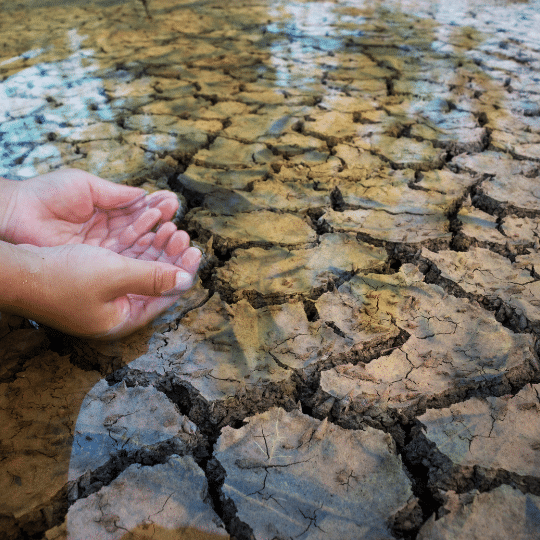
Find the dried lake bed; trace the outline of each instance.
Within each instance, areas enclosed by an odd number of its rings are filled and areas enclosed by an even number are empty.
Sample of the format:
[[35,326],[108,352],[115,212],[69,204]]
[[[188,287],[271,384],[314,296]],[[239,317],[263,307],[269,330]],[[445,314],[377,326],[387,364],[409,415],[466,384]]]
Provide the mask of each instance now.
[[13,316],[0,315],[0,540],[250,539],[540,539],[540,270],[540,2],[332,1],[245,0],[237,2],[164,0],[0,2],[0,176],[19,181],[63,167],[75,167],[120,183],[175,191],[182,205],[175,221],[205,253],[197,284],[181,301],[142,331],[111,344],[77,339]]

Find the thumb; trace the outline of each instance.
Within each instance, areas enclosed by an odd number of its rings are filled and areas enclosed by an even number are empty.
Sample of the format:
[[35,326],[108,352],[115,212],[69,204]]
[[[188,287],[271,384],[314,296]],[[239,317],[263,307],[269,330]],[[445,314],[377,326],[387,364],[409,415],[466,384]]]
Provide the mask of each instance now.
[[92,194],[92,198],[96,207],[108,210],[114,209],[134,202],[138,199],[142,199],[146,194],[145,190],[141,188],[117,184],[98,177],[92,176],[88,181]]
[[117,274],[118,278],[115,283],[110,289],[110,300],[130,294],[149,296],[171,296],[178,295],[192,286],[193,282],[193,276],[184,270],[173,265],[159,262],[145,261],[125,257],[123,272]]

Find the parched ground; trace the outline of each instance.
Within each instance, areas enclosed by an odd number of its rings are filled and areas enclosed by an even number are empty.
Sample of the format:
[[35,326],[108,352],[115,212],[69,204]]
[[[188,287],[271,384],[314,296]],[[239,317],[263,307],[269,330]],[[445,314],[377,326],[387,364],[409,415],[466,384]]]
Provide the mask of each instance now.
[[0,175],[19,180],[70,165],[115,181],[176,192],[183,206],[176,219],[205,253],[197,285],[176,305],[143,331],[115,343],[97,343],[69,337],[13,316],[0,317],[0,539],[84,540],[187,539],[287,540],[292,539],[540,539],[540,370],[537,339],[540,327],[540,8],[539,2],[426,2],[153,0],[42,2],[0,0]]

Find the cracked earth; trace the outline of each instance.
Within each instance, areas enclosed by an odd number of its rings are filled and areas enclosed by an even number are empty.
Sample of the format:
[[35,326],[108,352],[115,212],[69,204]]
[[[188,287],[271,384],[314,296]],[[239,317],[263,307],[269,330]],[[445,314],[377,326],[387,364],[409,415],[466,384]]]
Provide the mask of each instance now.
[[169,539],[173,538],[259,540],[540,538],[540,202],[540,3],[493,0],[489,2],[248,0],[227,4],[217,0],[42,2],[0,0],[0,176],[21,180],[69,165],[120,183],[175,191],[182,205],[175,221],[205,253],[197,284],[176,305],[143,330],[118,342],[104,343],[73,338],[18,317],[0,315],[0,539],[87,540]]

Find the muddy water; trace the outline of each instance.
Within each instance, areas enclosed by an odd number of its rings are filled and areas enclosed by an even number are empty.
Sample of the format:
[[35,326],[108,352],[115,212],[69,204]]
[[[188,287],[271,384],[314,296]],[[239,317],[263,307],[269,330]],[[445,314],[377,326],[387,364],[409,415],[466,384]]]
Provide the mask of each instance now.
[[533,538],[539,535],[540,489],[540,377],[536,339],[540,329],[539,249],[540,245],[540,2],[291,2],[143,1],[0,2],[0,175],[18,181],[64,167],[77,167],[114,181],[177,192],[183,209],[177,220],[205,253],[198,284],[175,306],[143,331],[115,343],[98,344],[65,336],[14,317],[0,317],[0,416],[4,425],[0,453],[0,538],[239,538],[471,538]]

